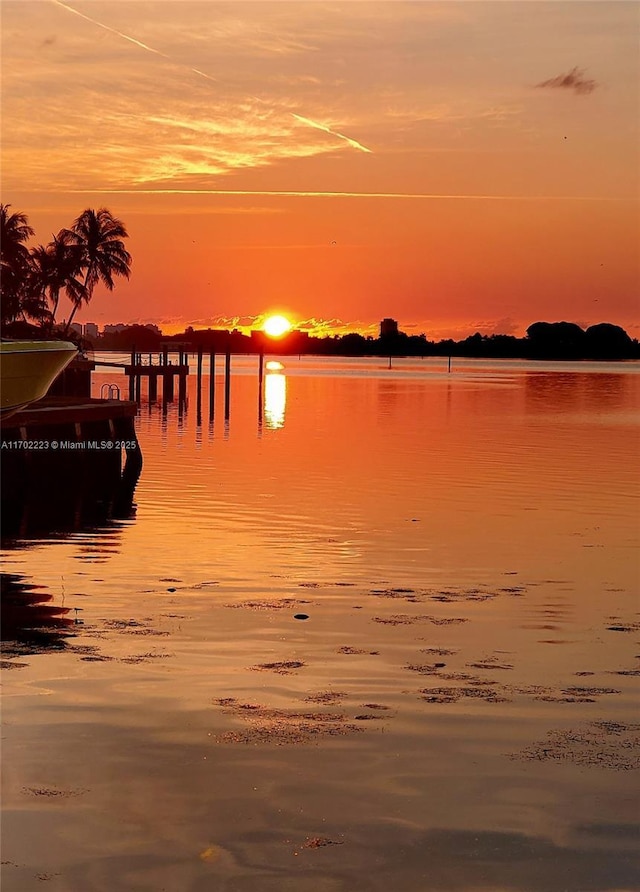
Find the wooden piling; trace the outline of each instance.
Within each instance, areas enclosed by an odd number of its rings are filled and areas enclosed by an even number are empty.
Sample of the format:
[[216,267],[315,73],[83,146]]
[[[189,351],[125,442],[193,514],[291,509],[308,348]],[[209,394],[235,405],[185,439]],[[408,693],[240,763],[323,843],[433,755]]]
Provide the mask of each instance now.
[[169,373],[165,373],[163,376],[163,400],[166,402],[170,402],[174,400],[174,378],[173,374]]
[[149,377],[149,401],[157,402],[157,375],[151,374]]
[[228,420],[230,416],[230,387],[231,365],[231,355],[228,351],[225,356],[225,383],[224,416],[225,420]]
[[199,346],[197,356],[197,423],[201,424],[202,400],[202,375],[203,353],[203,348]]
[[259,355],[258,380],[258,421],[261,426],[263,417],[263,405],[264,401],[263,397],[264,389],[264,353],[262,350]]
[[187,394],[187,375],[181,372],[179,375],[179,404],[182,405],[186,404]]
[[[129,401],[135,401],[135,378],[132,373],[129,378]],[[130,359],[130,363],[132,370],[135,366],[135,361],[136,355],[135,350],[135,346],[132,346],[131,351]]]
[[209,394],[209,420],[213,422],[215,411],[215,354],[212,350],[210,353]]

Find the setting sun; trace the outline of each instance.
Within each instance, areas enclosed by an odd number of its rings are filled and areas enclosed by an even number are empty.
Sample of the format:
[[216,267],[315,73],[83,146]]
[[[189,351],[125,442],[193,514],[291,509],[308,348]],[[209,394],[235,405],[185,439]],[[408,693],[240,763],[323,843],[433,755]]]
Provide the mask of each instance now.
[[273,315],[266,319],[263,326],[265,333],[271,337],[279,337],[288,332],[292,326],[288,319],[281,315]]

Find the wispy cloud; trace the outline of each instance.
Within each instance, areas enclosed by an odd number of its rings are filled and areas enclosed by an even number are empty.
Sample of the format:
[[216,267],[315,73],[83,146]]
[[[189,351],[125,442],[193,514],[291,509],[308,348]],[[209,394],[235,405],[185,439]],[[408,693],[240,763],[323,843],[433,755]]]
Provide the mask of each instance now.
[[[149,53],[157,55],[185,69],[201,78],[214,83],[219,83],[219,78],[212,76],[201,69],[189,66],[182,63],[177,59],[122,31],[112,27],[79,11],[61,0],[50,0],[53,4],[118,37]],[[357,141],[324,124],[298,114],[286,112],[292,117],[304,125],[324,132],[331,135],[355,149],[370,154],[371,150]],[[249,97],[256,102],[262,102],[260,97]],[[299,49],[309,51],[310,47],[302,45]]]
[[449,339],[462,340],[477,332],[484,336],[505,335],[521,336],[524,332],[522,320],[517,320],[509,316],[495,320],[451,320],[434,326],[433,321],[426,321],[422,323],[418,323],[415,327],[421,331],[425,331],[429,340],[437,341]]
[[[94,190],[141,187],[207,188],[215,180],[238,171],[262,169],[290,159],[309,158],[335,153],[341,150],[342,137],[318,137],[315,129],[300,122],[292,114],[248,98],[240,101],[224,97],[206,103],[206,97],[167,95],[161,102],[152,96],[145,96],[145,103],[135,102],[126,94],[114,96],[108,105],[99,104],[95,89],[76,89],[74,103],[70,108],[65,96],[51,98],[43,108],[36,132],[32,126],[32,116],[25,101],[13,100],[14,125],[3,141],[5,188],[11,188],[15,177],[46,185],[56,191],[74,188]],[[82,154],[76,151],[80,133],[86,129],[87,121],[92,121],[92,130],[104,134],[100,141],[83,143]]]
[[379,331],[379,323],[365,322],[360,320],[346,321],[337,317],[327,319],[315,317],[310,318],[296,322],[296,328],[307,332],[313,336],[321,337],[359,333],[365,335],[377,335]]
[[592,93],[598,86],[597,81],[585,77],[585,71],[577,67],[573,67],[568,73],[558,75],[552,78],[536,84],[536,88],[546,88],[572,90],[579,95],[584,95]]

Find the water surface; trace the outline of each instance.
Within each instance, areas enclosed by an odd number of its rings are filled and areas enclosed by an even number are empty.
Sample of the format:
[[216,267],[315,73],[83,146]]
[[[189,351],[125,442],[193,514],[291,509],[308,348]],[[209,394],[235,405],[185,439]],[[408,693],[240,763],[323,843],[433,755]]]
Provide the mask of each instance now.
[[[209,424],[207,376],[199,425],[194,375],[185,412],[143,400],[137,426],[145,460],[132,518],[5,544],[3,572],[20,608],[4,626],[3,878],[10,890],[31,890],[46,880],[54,890],[189,890],[331,892],[478,890],[624,890],[640,888],[638,844],[638,466],[640,383],[637,365],[454,361],[451,375],[439,360],[328,360],[279,358],[282,368],[268,371],[260,407],[255,358],[233,357],[230,418],[224,422],[222,372],[217,375],[215,417]],[[94,384],[125,381],[109,369]]]

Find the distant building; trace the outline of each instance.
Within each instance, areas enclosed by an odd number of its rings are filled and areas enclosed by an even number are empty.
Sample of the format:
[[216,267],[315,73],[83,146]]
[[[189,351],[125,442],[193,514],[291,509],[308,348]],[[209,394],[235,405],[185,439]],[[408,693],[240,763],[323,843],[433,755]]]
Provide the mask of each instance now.
[[391,336],[398,335],[398,322],[391,318],[384,318],[380,324],[380,337]]
[[83,335],[83,327],[81,323],[74,322],[68,327],[71,329],[81,336]]
[[103,333],[106,334],[116,334],[122,332],[127,326],[121,322],[117,324],[108,324],[104,326]]
[[97,324],[90,322],[84,325],[84,335],[86,338],[93,339],[97,338],[99,332]]

